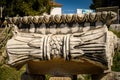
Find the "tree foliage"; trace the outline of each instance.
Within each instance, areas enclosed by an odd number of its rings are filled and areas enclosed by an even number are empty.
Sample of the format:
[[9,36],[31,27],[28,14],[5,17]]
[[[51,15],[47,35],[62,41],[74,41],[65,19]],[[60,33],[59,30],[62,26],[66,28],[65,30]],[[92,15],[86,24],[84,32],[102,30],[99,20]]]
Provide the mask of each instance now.
[[118,6],[120,7],[120,1],[118,0],[92,0],[92,2],[93,2],[90,6],[91,9],[95,9],[101,7],[105,7]]
[[35,15],[39,15],[45,12],[48,13],[49,13],[50,9],[49,0],[4,0],[0,1],[0,6],[1,4],[4,8],[4,13],[3,11],[4,14],[2,15],[7,16],[17,16],[15,15],[24,16]]

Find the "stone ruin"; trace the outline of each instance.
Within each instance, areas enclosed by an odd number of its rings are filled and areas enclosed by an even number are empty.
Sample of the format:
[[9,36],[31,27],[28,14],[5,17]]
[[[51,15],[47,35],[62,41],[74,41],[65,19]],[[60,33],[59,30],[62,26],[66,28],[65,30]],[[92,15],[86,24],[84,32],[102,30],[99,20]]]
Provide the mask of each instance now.
[[[79,74],[97,74],[110,72],[114,54],[114,49],[117,48],[118,39],[117,36],[110,31],[108,31],[108,28],[113,21],[117,19],[117,14],[113,12],[109,11],[109,12],[104,11],[104,12],[91,13],[87,14],[69,14],[55,15],[33,16],[16,17],[8,18],[7,21],[9,26],[13,27],[13,37],[7,42],[6,49],[8,57],[8,64],[11,66],[17,68],[15,69],[20,69],[22,66],[26,64],[26,71],[22,77],[22,80],[29,80],[28,77],[29,75],[30,80],[44,80],[45,78],[45,74],[50,74],[50,75],[58,77],[71,76]],[[52,80],[56,80],[58,79],[54,79]],[[72,79],[75,80],[75,78]]]

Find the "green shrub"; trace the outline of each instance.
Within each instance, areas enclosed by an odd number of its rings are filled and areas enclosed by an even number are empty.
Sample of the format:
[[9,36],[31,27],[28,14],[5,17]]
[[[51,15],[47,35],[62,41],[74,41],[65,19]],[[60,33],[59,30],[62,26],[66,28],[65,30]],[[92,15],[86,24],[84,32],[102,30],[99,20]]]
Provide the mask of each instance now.
[[10,67],[6,65],[1,65],[0,68],[0,80],[20,80],[21,75],[25,70],[25,68],[24,67],[18,71],[13,68]]
[[[112,70],[114,71],[118,71],[116,72],[120,71],[120,46],[119,44],[118,49],[115,50],[115,55],[113,59],[113,63]],[[113,30],[110,28],[109,30],[113,32],[115,34],[116,34],[117,37],[120,38],[120,31]]]

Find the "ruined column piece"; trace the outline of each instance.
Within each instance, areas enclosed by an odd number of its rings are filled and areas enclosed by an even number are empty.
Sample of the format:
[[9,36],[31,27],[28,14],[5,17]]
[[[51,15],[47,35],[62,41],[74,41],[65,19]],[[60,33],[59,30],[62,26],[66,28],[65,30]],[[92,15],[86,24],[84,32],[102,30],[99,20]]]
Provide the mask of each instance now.
[[[36,16],[32,16],[18,17],[8,18],[8,22],[14,28],[13,33],[14,34],[12,38],[7,42],[6,48],[8,56],[8,64],[14,67],[19,68],[24,64],[28,64],[28,73],[39,74],[60,74],[58,75],[65,74],[72,74],[91,73],[91,72],[90,68],[94,68],[97,72],[103,72],[103,71],[111,68],[113,56],[114,54],[114,49],[116,48],[117,42],[117,38],[112,32],[108,31],[107,25],[109,25],[115,20],[117,16],[116,13],[112,12],[97,12],[99,13],[80,14],[54,15]],[[55,66],[49,66],[51,65],[49,64],[53,65]],[[95,73],[94,70],[93,73]]]

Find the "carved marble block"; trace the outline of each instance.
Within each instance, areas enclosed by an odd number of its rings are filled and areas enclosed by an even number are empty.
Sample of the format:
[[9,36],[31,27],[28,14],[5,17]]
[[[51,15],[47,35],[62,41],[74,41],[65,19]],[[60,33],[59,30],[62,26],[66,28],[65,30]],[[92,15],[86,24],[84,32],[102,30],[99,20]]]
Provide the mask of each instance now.
[[111,68],[113,58],[114,54],[114,49],[116,48],[117,42],[117,37],[112,32],[108,31],[108,30],[107,26],[117,18],[116,13],[112,12],[97,12],[99,13],[81,14],[72,14],[74,15],[69,14],[65,15],[66,14],[58,15],[34,16],[17,17],[9,18],[8,20],[9,26],[13,26],[14,27],[13,34],[14,34],[12,38],[7,42],[6,48],[8,56],[8,64],[14,67],[19,68],[24,64],[28,64],[28,70],[27,68],[28,73],[41,74],[72,74],[87,73],[91,73],[91,72],[95,73],[96,72],[89,69],[93,68],[98,72],[106,70]]

